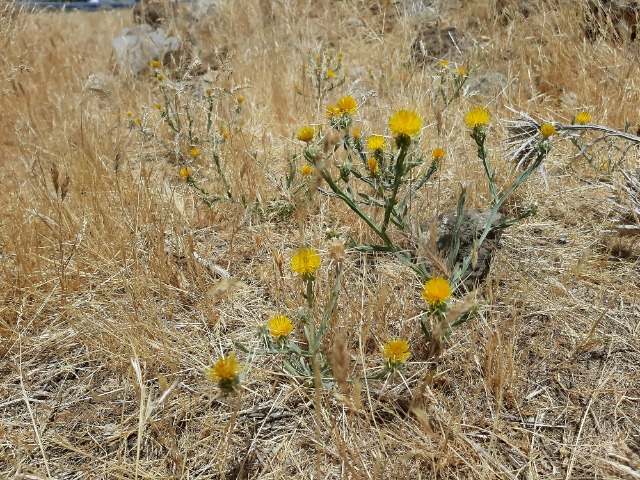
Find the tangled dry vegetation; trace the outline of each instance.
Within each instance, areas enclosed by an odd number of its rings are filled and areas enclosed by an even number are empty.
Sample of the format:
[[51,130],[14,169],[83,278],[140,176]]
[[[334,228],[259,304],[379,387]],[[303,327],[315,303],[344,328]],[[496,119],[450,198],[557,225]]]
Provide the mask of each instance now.
[[[348,94],[359,101],[354,123],[364,135],[387,132],[389,115],[400,108],[414,109],[423,120],[420,150],[446,149],[439,171],[408,206],[412,225],[432,224],[442,212],[454,210],[462,184],[466,187],[468,208],[486,209],[491,197],[463,115],[474,106],[486,106],[491,116],[486,142],[501,185],[517,175],[502,141],[509,135],[500,119],[514,116],[505,105],[535,117],[569,124],[578,111],[588,111],[597,124],[634,133],[640,119],[640,44],[624,37],[629,25],[600,25],[600,34],[586,39],[582,8],[570,1],[507,2],[508,16],[484,1],[403,2],[223,0],[201,20],[169,25],[194,47],[175,67],[161,66],[167,85],[180,84],[188,105],[201,105],[211,89],[221,168],[236,200],[206,204],[179,172],[188,166],[202,189],[225,192],[205,147],[196,156],[180,141],[165,149],[141,135],[137,119],[152,134],[160,130],[161,91],[151,69],[136,77],[117,71],[110,40],[133,23],[131,12],[41,13],[1,19],[1,114],[0,318],[0,478],[376,478],[640,478],[640,278],[636,196],[628,188],[639,165],[638,150],[609,143],[592,151],[588,163],[567,140],[555,139],[542,176],[535,174],[501,207],[505,216],[516,216],[533,203],[538,213],[505,230],[485,281],[473,293],[479,314],[453,332],[438,356],[429,350],[417,319],[424,307],[418,275],[392,255],[345,251],[341,292],[321,348],[339,376],[366,377],[381,371],[380,345],[393,338],[406,338],[413,352],[404,368],[384,380],[314,387],[284,370],[281,357],[248,355],[234,347],[234,341],[258,349],[256,331],[280,310],[293,317],[302,301],[299,281],[288,266],[292,255],[304,243],[319,249],[324,259],[316,280],[316,309],[326,304],[333,279],[326,231],[334,230],[362,242],[372,241],[371,232],[349,209],[314,189],[304,202],[285,185],[291,156],[303,149],[295,134],[301,125],[326,124],[325,106]],[[431,95],[440,57],[410,62],[417,34],[427,29],[449,64],[470,69],[470,79],[499,74],[505,81],[462,94],[442,111]],[[346,82],[317,101],[303,66],[328,52],[342,52]],[[224,398],[202,372],[219,357],[232,351],[245,366],[237,394]],[[197,76],[190,64],[208,54],[218,58]],[[397,243],[411,247],[411,240],[394,231]],[[637,230],[617,228],[620,217]],[[291,339],[302,343],[299,324]]]

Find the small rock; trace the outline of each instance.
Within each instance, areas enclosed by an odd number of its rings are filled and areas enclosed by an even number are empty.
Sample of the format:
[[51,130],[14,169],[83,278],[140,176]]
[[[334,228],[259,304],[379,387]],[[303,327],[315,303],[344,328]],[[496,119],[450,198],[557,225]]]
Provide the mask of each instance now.
[[116,58],[121,69],[136,74],[148,67],[153,60],[163,59],[166,54],[178,51],[181,45],[180,39],[176,37],[170,37],[164,29],[160,28],[156,29],[146,24],[142,24],[129,28],[125,28],[119,37],[116,37],[112,42]]
[[[460,228],[460,245],[455,263],[461,262],[473,252],[475,242],[482,234],[490,219],[491,212],[475,210],[464,210],[462,222]],[[490,263],[499,245],[502,229],[497,229],[490,232],[476,251],[476,260],[475,265],[471,264],[466,274],[465,286],[470,289],[484,280],[489,271]],[[457,212],[449,211],[440,215],[437,220],[436,247],[438,255],[447,260],[454,238],[454,234],[457,218]],[[422,225],[423,237],[421,241],[422,245],[429,245],[429,238],[423,238],[429,235],[430,225]],[[499,212],[492,224],[494,228],[504,222],[506,217]],[[418,257],[418,263],[430,263],[428,259]]]
[[431,26],[423,29],[418,33],[411,47],[411,55],[414,61],[422,63],[449,58],[459,53],[459,35],[457,29],[452,27],[441,29],[435,26]]
[[475,76],[468,79],[465,85],[465,95],[470,95],[477,94],[487,96],[497,96],[501,94],[506,96],[509,84],[507,78],[503,75],[496,72]]

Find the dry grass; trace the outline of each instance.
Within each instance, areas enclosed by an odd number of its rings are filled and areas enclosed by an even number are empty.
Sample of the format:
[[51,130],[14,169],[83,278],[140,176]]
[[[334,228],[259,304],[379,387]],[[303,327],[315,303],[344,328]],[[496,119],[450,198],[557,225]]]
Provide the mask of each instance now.
[[[409,339],[414,353],[401,379],[321,389],[319,397],[284,371],[279,358],[243,356],[247,368],[241,395],[221,401],[201,371],[237,340],[256,347],[255,330],[280,308],[293,313],[301,301],[298,282],[287,269],[291,252],[306,240],[326,253],[325,229],[337,228],[365,241],[370,234],[344,208],[319,195],[293,215],[277,218],[260,216],[237,205],[206,208],[178,175],[179,162],[148,147],[127,124],[126,111],[152,116],[158,93],[153,79],[117,74],[109,41],[133,21],[129,12],[42,13],[1,21],[1,169],[0,260],[0,476],[4,478],[588,478],[640,478],[640,268],[637,238],[621,239],[610,233],[609,180],[574,158],[568,144],[554,149],[547,163],[548,187],[536,175],[509,204],[514,213],[531,202],[539,205],[538,215],[506,231],[486,284],[478,293],[481,315],[455,332],[441,358],[429,360],[416,317],[422,308],[417,277],[392,258],[347,252],[344,290],[323,351],[340,365],[339,375],[368,375],[380,367],[379,343],[397,335]],[[229,88],[244,84],[245,104],[222,154],[233,187],[266,204],[285,197],[279,184],[289,154],[300,150],[293,136],[299,125],[324,121],[324,105],[347,93],[374,92],[357,116],[365,134],[384,130],[391,111],[409,105],[424,118],[423,149],[445,146],[449,154],[437,179],[412,206],[416,224],[454,207],[461,182],[468,185],[470,206],[485,207],[490,198],[461,114],[477,104],[487,105],[494,119],[508,116],[504,103],[541,117],[570,120],[579,108],[588,108],[599,123],[622,129],[627,118],[636,124],[640,101],[638,44],[584,41],[574,2],[542,2],[538,13],[500,25],[485,1],[439,2],[441,26],[454,26],[467,35],[464,62],[478,73],[499,72],[507,76],[511,88],[499,98],[465,97],[446,110],[439,137],[428,91],[433,67],[413,71],[403,68],[419,19],[384,3],[373,12],[366,1],[221,2],[216,12],[190,27],[202,53],[213,45],[228,48],[233,73],[222,71],[214,85]],[[325,103],[297,97],[292,84],[301,81],[301,63],[329,46],[343,52],[351,79]],[[494,120],[489,136],[492,157],[504,179],[511,175],[509,163],[500,160],[504,127]],[[90,74],[103,74],[108,86],[102,94],[82,88]],[[331,280],[326,264],[318,278],[319,292],[329,292]],[[204,158],[199,174],[217,188]],[[224,106],[218,112],[222,123],[233,119]],[[637,149],[626,160],[638,168]],[[269,174],[254,163],[251,151]]]

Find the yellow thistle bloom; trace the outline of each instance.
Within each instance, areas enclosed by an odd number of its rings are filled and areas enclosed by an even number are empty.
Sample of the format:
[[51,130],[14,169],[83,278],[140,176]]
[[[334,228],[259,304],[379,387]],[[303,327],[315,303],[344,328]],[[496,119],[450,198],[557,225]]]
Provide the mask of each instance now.
[[402,339],[397,339],[386,342],[382,349],[382,355],[384,359],[393,368],[405,364],[408,359],[411,355],[408,343]]
[[591,121],[591,116],[589,112],[583,111],[578,113],[577,113],[574,120],[576,124],[582,125],[589,124]]
[[267,325],[270,333],[274,338],[277,341],[291,333],[293,329],[292,321],[285,315],[278,314],[271,318]]
[[389,126],[393,134],[398,135],[403,135],[412,136],[418,133],[422,126],[422,121],[415,111],[403,110],[399,110],[393,115],[389,121]]
[[151,67],[155,69],[160,68],[161,64],[160,61],[156,60],[153,60],[151,63]]
[[211,96],[212,94],[212,89],[209,88],[205,90],[205,94],[208,96]]
[[341,115],[341,110],[338,106],[332,105],[330,105],[326,107],[326,113],[329,118],[332,118]]
[[142,119],[140,118],[136,118],[135,123],[139,125],[140,126],[142,126]]
[[164,75],[160,73],[159,72],[156,76],[157,80],[161,82],[162,81],[164,80]]
[[548,138],[555,134],[556,130],[554,126],[550,124],[546,123],[540,126],[540,133],[544,138]]
[[196,147],[192,147],[189,151],[190,156],[193,158],[197,158],[200,154],[200,152],[198,148]]
[[378,161],[374,158],[370,158],[367,162],[367,166],[373,176],[378,175],[380,170],[379,168]]
[[205,377],[210,381],[218,384],[220,388],[226,392],[232,392],[239,383],[239,373],[241,365],[236,359],[234,353],[232,353],[225,357],[224,355],[218,359],[216,363],[204,369]]
[[304,142],[308,143],[309,142],[314,138],[315,134],[315,129],[311,126],[306,125],[300,128],[297,133],[297,139]]
[[236,99],[237,103],[239,104],[243,104],[245,100],[245,98],[241,96],[238,96]]
[[457,68],[456,73],[459,76],[463,76],[467,74],[467,70],[465,67],[461,66]]
[[303,278],[311,278],[320,267],[321,258],[317,250],[313,248],[302,248],[291,258],[291,267],[293,272],[294,272]]
[[446,68],[448,65],[448,61],[444,60],[442,60],[439,62],[439,66],[442,68]]
[[433,277],[424,284],[422,294],[423,299],[432,306],[436,306],[442,304],[450,297],[452,293],[450,285],[446,279],[439,277]]
[[357,109],[357,104],[354,98],[350,96],[346,96],[338,99],[337,105],[341,113],[347,113],[351,115],[355,114]]
[[335,72],[333,70],[330,69],[326,71],[326,76],[331,79],[335,77]]
[[307,165],[303,165],[300,170],[300,173],[304,176],[309,176],[312,172],[313,171],[311,166]]
[[193,171],[191,167],[184,167],[180,169],[180,173],[179,171],[181,177],[187,179],[191,177],[193,173]]
[[126,113],[127,117],[131,118],[133,116],[133,112],[131,111],[127,111]]
[[374,151],[379,150],[383,150],[385,147],[386,142],[383,136],[379,135],[371,135],[367,143],[367,145],[368,149]]
[[161,110],[162,108],[162,104],[158,103],[156,105],[155,103],[155,107],[157,110]]
[[360,138],[361,132],[362,131],[358,128],[354,128],[352,131],[352,136],[355,138]]
[[432,158],[435,160],[441,160],[445,155],[445,150],[441,148],[437,148],[432,151]]
[[489,124],[489,115],[488,111],[484,108],[480,107],[475,107],[466,114],[465,120],[466,124],[469,128],[473,128],[485,126]]

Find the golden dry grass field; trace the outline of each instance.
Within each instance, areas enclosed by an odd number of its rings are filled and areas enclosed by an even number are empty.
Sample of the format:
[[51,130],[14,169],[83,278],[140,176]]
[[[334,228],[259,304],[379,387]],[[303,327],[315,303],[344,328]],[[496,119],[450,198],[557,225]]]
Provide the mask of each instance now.
[[[537,169],[500,208],[511,219],[535,204],[538,212],[505,229],[485,280],[470,292],[460,283],[449,301],[452,309],[475,302],[477,313],[440,342],[427,340],[419,322],[429,314],[422,292],[424,280],[395,254],[362,252],[351,245],[379,242],[365,222],[328,190],[317,163],[307,178],[300,173],[308,145],[296,137],[302,125],[323,126],[311,157],[318,160],[346,139],[384,134],[389,152],[397,148],[388,119],[401,108],[417,113],[423,125],[412,143],[428,160],[437,147],[446,151],[434,176],[407,203],[408,228],[389,227],[391,241],[409,251],[415,244],[415,231],[456,207],[461,188],[466,187],[466,208],[487,210],[493,198],[464,115],[476,106],[487,109],[486,145],[501,193],[520,173],[505,146],[510,107],[544,121],[570,126],[577,112],[588,112],[594,124],[636,134],[640,120],[640,39],[629,40],[629,26],[602,25],[602,35],[586,39],[583,2],[551,0],[533,2],[317,0],[222,0],[198,21],[177,12],[167,28],[187,45],[182,59],[132,75],[119,68],[110,42],[134,22],[130,11],[39,13],[0,18],[0,187],[0,479],[289,479],[446,479],[640,479],[640,252],[637,217],[628,214],[634,196],[619,186],[640,164],[637,146],[607,138],[593,146],[588,162],[565,135],[552,135],[542,175]],[[309,349],[301,315],[303,282],[291,268],[291,259],[304,244],[318,250],[322,261],[313,283],[315,329],[332,299],[337,299],[307,379],[286,368],[287,356],[260,354],[271,341],[265,326],[279,312],[294,320],[288,343]],[[458,29],[456,48],[420,63],[412,60],[411,44],[420,31],[433,24]],[[437,88],[451,86],[460,66],[468,82],[487,74],[501,73],[507,83],[492,92],[466,89],[443,110]],[[235,392],[228,396],[204,372],[231,351],[241,363]],[[359,105],[345,130],[331,128],[325,109],[348,95]],[[381,346],[398,337],[408,342],[411,356],[386,375]],[[452,272],[426,241],[433,276],[452,278]],[[346,155],[340,149],[325,167],[338,179]],[[313,89],[318,56],[323,85],[345,81],[327,93]],[[348,244],[343,258],[329,237],[336,232]],[[225,198],[209,205],[202,202],[203,191]],[[517,10],[520,2],[533,5],[526,16]],[[341,68],[327,76],[327,60]],[[629,232],[617,229],[625,214]],[[502,3],[512,15],[500,16]]]

